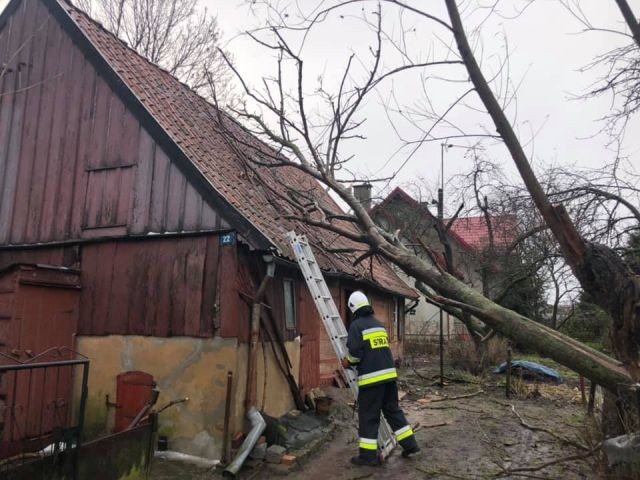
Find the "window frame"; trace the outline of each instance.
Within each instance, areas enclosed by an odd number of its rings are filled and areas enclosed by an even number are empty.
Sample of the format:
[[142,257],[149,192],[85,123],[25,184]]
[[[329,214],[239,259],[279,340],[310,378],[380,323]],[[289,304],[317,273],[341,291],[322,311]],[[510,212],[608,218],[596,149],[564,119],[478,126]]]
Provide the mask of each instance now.
[[[295,279],[288,277],[282,279],[283,291],[283,306],[284,328],[289,331],[294,331],[298,328],[297,307],[297,300],[296,296],[297,288],[297,283]],[[289,323],[288,313],[287,294],[288,288],[290,288],[290,292],[292,312],[293,313],[292,324]]]

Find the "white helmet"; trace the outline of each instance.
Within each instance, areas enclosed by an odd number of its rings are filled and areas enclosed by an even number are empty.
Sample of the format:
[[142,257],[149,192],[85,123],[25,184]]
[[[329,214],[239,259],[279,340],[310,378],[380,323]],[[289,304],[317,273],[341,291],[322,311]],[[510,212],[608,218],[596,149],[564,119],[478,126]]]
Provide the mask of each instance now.
[[348,306],[351,312],[354,313],[359,309],[365,306],[369,306],[370,304],[368,299],[364,293],[360,291],[354,291],[350,296],[348,300]]

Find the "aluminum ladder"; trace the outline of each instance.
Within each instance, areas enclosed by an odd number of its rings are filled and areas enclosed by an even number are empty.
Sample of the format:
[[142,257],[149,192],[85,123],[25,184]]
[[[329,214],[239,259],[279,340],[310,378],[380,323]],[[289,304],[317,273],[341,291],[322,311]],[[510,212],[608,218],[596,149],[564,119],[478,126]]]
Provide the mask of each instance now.
[[[289,231],[287,235],[309,290],[319,313],[337,357],[341,360],[347,357],[348,351],[346,344],[348,333],[319,267],[312,250],[305,235],[298,235],[293,231]],[[392,451],[396,445],[395,437],[385,419],[382,416],[378,434],[378,454],[384,460]],[[356,401],[358,396],[358,388],[357,375],[353,368],[344,368],[340,362],[340,369],[347,381]]]

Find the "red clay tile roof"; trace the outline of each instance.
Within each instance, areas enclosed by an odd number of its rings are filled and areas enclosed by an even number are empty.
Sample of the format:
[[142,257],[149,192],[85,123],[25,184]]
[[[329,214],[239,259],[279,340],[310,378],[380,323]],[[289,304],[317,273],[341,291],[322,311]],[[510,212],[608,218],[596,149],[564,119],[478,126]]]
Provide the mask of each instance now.
[[[489,246],[489,231],[485,217],[468,217],[455,219],[451,229],[468,244],[478,250],[483,250]],[[517,228],[515,219],[509,216],[502,217],[492,217],[490,220],[492,225],[494,240],[494,246],[498,248],[503,248],[512,244],[517,237]]]
[[[417,297],[416,292],[402,281],[385,261],[379,259],[367,260],[356,266],[352,265],[358,254],[329,252],[327,248],[340,249],[363,246],[329,232],[285,219],[290,207],[271,192],[269,188],[282,195],[287,195],[287,184],[298,189],[307,188],[325,205],[336,211],[341,210],[315,180],[292,167],[260,169],[260,175],[270,188],[259,184],[217,129],[213,120],[218,115],[212,105],[168,73],[140,56],[96,22],[64,0],[57,0],[59,4],[125,84],[172,139],[206,177],[214,188],[243,216],[251,222],[278,250],[280,255],[289,259],[294,258],[285,234],[293,228],[299,233],[305,233],[313,244],[319,264],[323,269],[374,283],[377,287],[409,297]],[[236,125],[234,133],[262,149],[270,149]]]

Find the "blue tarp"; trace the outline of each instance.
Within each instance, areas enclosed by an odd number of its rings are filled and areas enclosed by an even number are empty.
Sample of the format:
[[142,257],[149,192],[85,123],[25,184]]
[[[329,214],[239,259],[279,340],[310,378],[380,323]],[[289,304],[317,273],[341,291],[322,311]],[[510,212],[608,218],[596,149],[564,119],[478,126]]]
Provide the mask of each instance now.
[[[564,382],[561,376],[556,370],[534,362],[522,360],[515,360],[511,362],[512,370],[517,368],[531,372],[533,374],[547,378],[553,381],[557,384]],[[494,370],[494,373],[506,373],[506,361]]]

